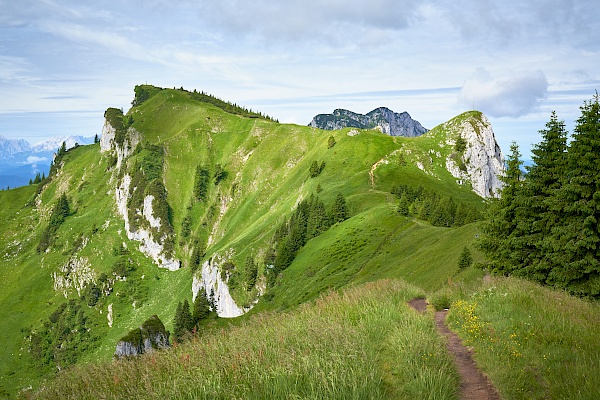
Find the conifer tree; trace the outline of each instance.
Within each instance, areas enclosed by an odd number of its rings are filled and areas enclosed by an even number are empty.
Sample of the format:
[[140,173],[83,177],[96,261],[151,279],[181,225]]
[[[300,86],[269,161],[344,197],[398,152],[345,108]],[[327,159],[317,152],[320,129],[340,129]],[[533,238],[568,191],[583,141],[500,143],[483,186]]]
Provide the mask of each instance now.
[[554,205],[554,211],[557,215],[558,222],[552,230],[552,268],[549,274],[548,283],[565,288],[577,294],[600,297],[600,112],[599,97],[597,93],[593,100],[585,103],[581,108],[581,116],[576,122],[573,138],[568,149],[567,163],[568,169],[562,187],[558,190]]
[[543,140],[532,148],[532,159],[534,164],[530,167],[526,167],[528,171],[523,187],[522,195],[517,200],[520,211],[517,222],[519,232],[523,235],[518,239],[524,259],[522,269],[515,271],[517,275],[523,276],[541,283],[546,281],[552,264],[549,255],[552,250],[551,228],[559,222],[560,213],[554,211],[555,195],[560,187],[567,171],[566,165],[567,147],[567,132],[563,121],[559,121],[556,113],[553,111],[545,129],[539,131]]
[[400,214],[404,216],[408,216],[409,214],[409,202],[406,195],[403,192],[400,197],[397,209]]
[[335,223],[342,222],[348,218],[348,212],[346,202],[344,197],[340,192],[333,203],[331,215],[332,217],[332,222]]
[[472,258],[470,250],[465,246],[463,249],[459,258],[458,265],[460,269],[464,269],[472,265]]
[[194,326],[194,321],[192,315],[190,311],[190,307],[189,303],[186,298],[183,303],[179,302],[177,308],[173,323],[174,327],[174,335],[176,341],[181,341],[185,335],[193,330]]
[[248,256],[245,261],[245,274],[246,290],[249,291],[253,288],[256,282],[258,270],[258,266],[254,260],[253,256]]
[[206,293],[205,288],[201,288],[197,294],[194,301],[192,318],[193,322],[193,325],[197,325],[201,321],[205,319],[209,316],[210,312],[210,303],[207,297]]
[[487,212],[487,217],[481,226],[482,232],[478,244],[490,262],[491,271],[503,274],[508,274],[522,264],[521,255],[515,248],[514,241],[516,234],[516,224],[518,207],[516,200],[520,193],[522,186],[521,155],[516,142],[511,142],[510,153],[507,157],[506,164],[506,172],[502,178],[503,186],[500,199],[491,199]]

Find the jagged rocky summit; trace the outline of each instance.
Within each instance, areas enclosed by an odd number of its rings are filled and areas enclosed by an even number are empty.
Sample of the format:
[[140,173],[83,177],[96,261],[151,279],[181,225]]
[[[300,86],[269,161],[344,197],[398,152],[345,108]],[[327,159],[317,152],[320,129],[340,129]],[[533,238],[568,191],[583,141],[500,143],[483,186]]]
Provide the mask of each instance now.
[[[446,168],[453,176],[461,181],[470,181],[473,191],[483,198],[498,197],[503,185],[501,179],[505,172],[503,155],[497,142],[491,125],[485,115],[479,112],[474,111],[459,116],[441,125],[443,129],[456,133],[448,136],[447,144],[455,146],[459,137],[464,141],[464,148],[451,154],[446,160]],[[466,114],[468,118],[463,118]]]
[[115,357],[129,357],[151,352],[155,350],[170,347],[169,339],[169,335],[160,319],[157,315],[153,315],[148,319],[138,328],[132,330],[118,342],[115,353]]
[[364,115],[343,109],[337,109],[331,114],[320,114],[314,117],[308,126],[326,130],[335,130],[347,127],[353,127],[361,129],[379,129],[384,133],[393,136],[416,137],[426,133],[428,130],[415,120],[406,112],[396,113],[385,107],[379,107]]

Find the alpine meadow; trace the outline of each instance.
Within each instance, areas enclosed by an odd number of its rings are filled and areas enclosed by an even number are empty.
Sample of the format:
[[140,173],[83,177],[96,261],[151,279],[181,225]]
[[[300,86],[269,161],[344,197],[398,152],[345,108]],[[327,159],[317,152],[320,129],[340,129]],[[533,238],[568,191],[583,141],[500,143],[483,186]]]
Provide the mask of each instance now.
[[[444,335],[435,327],[440,311],[447,310],[447,326],[463,341],[477,366],[499,397],[509,399],[597,399],[600,370],[600,224],[600,109],[598,96],[584,103],[572,137],[554,112],[540,132],[543,141],[533,147],[534,164],[524,169],[515,143],[505,161],[487,117],[474,109],[428,130],[402,113],[419,130],[413,137],[391,135],[381,115],[397,115],[384,108],[372,111],[377,124],[321,130],[314,121],[308,126],[283,124],[269,116],[194,90],[159,88],[148,84],[135,86],[131,109],[107,108],[102,136],[94,144],[58,149],[49,174],[27,186],[0,191],[0,316],[4,329],[0,358],[0,397],[36,399],[96,398],[305,399],[455,399],[464,397],[463,376]],[[427,299],[427,309],[420,314],[408,304],[413,299]],[[345,110],[335,110],[337,116],[365,117]],[[341,122],[322,114],[321,119],[337,128]]]

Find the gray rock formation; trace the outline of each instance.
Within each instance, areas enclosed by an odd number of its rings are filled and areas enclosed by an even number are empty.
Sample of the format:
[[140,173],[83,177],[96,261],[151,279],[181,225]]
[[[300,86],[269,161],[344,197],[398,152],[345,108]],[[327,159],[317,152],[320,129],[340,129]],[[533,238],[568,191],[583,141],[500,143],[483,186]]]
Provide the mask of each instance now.
[[158,349],[162,349],[170,347],[169,339],[169,335],[158,316],[153,315],[138,328],[132,330],[120,340],[116,346],[115,357],[126,357],[135,356],[140,354],[152,352]]
[[470,181],[474,192],[483,198],[498,197],[502,186],[500,178],[505,172],[503,155],[497,142],[491,125],[483,113],[472,112],[474,114],[465,119],[458,118],[452,119],[445,124],[445,129],[455,134],[449,136],[447,144],[455,145],[459,137],[463,139],[465,144],[464,152],[450,154],[446,160],[446,169],[456,178],[463,181]]
[[407,112],[396,113],[385,107],[380,107],[364,115],[347,110],[341,109],[337,109],[331,114],[320,114],[314,117],[309,126],[321,129],[330,130],[341,129],[347,127],[354,127],[362,129],[379,129],[384,133],[393,136],[415,137],[423,134],[428,131],[417,121],[412,119]]
[[[115,190],[115,195],[118,213],[123,217],[128,239],[140,242],[140,250],[160,267],[173,271],[180,268],[180,261],[166,255],[164,251],[164,239],[160,231],[161,222],[153,215],[153,196],[149,195],[144,198],[143,209],[135,211],[140,214],[148,224],[147,228],[141,227],[136,230],[132,229],[129,219],[128,200],[131,195],[130,187],[132,180],[130,174],[125,174]],[[128,128],[123,144],[119,145],[115,140],[116,131],[106,119],[105,121],[100,142],[101,152],[116,155],[117,159],[116,169],[121,169],[122,165],[135,149],[141,140],[141,134],[132,127]],[[158,234],[153,234],[151,228],[158,229]]]
[[213,296],[213,300],[216,307],[217,316],[224,318],[233,318],[241,315],[248,311],[241,308],[236,304],[229,291],[228,285],[221,277],[220,267],[229,256],[222,257],[215,255],[214,257],[204,262],[200,271],[193,275],[192,292],[194,301],[201,288],[204,288],[208,296]]

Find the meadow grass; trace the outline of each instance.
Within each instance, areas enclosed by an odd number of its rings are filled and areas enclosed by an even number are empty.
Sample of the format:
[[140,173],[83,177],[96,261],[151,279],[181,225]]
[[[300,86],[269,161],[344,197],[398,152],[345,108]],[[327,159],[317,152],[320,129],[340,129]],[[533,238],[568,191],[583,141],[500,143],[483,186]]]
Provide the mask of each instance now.
[[466,344],[474,348],[476,362],[491,379],[504,399],[597,399],[599,394],[598,378],[600,374],[600,337],[597,330],[600,325],[600,308],[598,304],[570,296],[563,292],[518,279],[497,277],[492,279],[491,283],[475,291],[454,288],[454,300],[448,315],[449,326],[457,331]]
[[423,293],[415,287],[396,280],[384,280],[350,288],[340,293],[330,292],[287,313],[274,312],[257,314],[243,323],[225,330],[216,329],[203,332],[189,342],[169,350],[146,355],[138,358],[107,363],[82,365],[61,373],[38,392],[28,393],[28,397],[49,399],[86,398],[140,398],[259,399],[272,398],[349,399],[422,398],[455,399],[459,380],[451,359],[445,352],[444,342],[436,332],[431,315],[421,315],[408,307],[406,301]]

